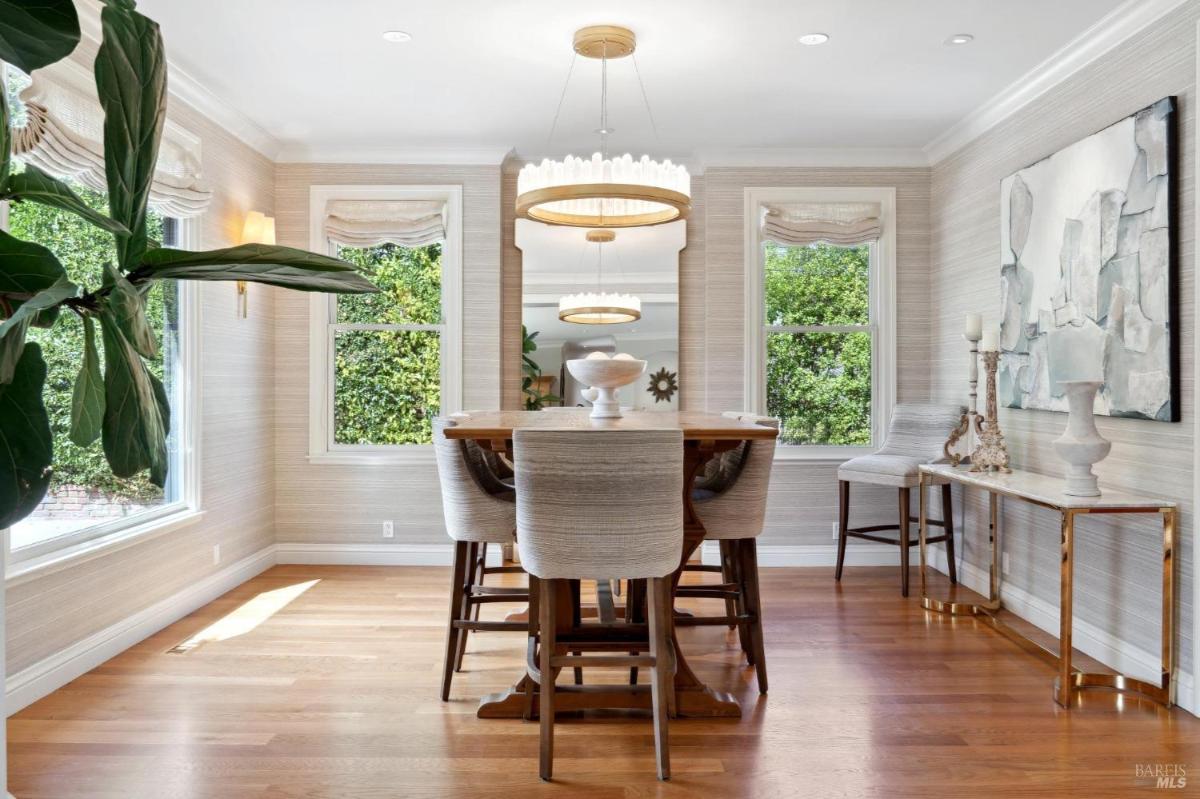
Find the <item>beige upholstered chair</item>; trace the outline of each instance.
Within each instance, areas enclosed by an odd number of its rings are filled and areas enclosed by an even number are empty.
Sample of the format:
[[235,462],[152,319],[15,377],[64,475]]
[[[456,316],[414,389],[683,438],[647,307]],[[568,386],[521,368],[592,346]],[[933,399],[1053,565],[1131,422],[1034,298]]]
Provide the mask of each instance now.
[[[965,407],[954,405],[907,405],[896,405],[884,447],[875,453],[846,461],[839,469],[839,539],[835,579],[841,581],[847,539],[851,537],[898,545],[900,549],[902,596],[908,596],[909,580],[909,548],[919,542],[909,536],[910,523],[919,521],[910,514],[910,491],[919,485],[919,465],[943,460],[943,445],[965,411]],[[848,523],[850,486],[852,482],[891,487],[898,489],[899,504],[898,523],[851,528]],[[929,543],[946,542],[950,581],[956,582],[952,504],[950,486],[942,484],[942,521],[927,520],[928,524],[943,527],[943,535],[926,539]],[[898,530],[898,539],[880,536],[874,533]]]
[[[755,666],[760,693],[768,691],[757,562],[756,537],[761,534],[765,518],[769,483],[775,452],[775,439],[747,442],[714,458],[724,461],[693,492],[693,507],[705,530],[705,539],[719,541],[721,566],[687,565],[687,570],[721,572],[723,584],[678,586],[676,596],[726,599],[725,616],[694,616],[677,619],[676,626],[691,626],[727,624],[738,629],[740,641],[749,663]],[[778,429],[779,419],[738,411],[722,415]]]
[[441,696],[448,701],[453,672],[460,669],[468,634],[472,630],[501,630],[526,631],[526,625],[520,622],[481,622],[478,617],[480,604],[508,599],[514,602],[528,601],[528,591],[520,588],[492,588],[483,586],[485,574],[506,571],[522,571],[519,567],[486,567],[486,548],[488,544],[512,544],[516,518],[515,491],[502,481],[489,466],[484,452],[472,441],[448,439],[443,431],[456,425],[454,418],[438,418],[433,420],[433,436],[447,532],[455,542],[450,611]]
[[[538,658],[528,661],[528,678],[537,685],[541,733],[540,774],[546,781],[552,776],[555,693],[586,690],[582,685],[555,686],[555,677],[559,668],[596,666],[649,667],[659,779],[669,779],[667,714],[673,691],[668,644],[671,621],[670,579],[681,561],[683,540],[682,470],[683,446],[681,431],[547,430],[516,430],[513,436],[517,499],[517,541],[523,565],[538,585],[536,634],[540,644]],[[560,603],[570,595],[569,580],[647,579],[649,653],[644,655],[565,655],[565,646],[556,642]],[[572,642],[572,650],[587,649]]]

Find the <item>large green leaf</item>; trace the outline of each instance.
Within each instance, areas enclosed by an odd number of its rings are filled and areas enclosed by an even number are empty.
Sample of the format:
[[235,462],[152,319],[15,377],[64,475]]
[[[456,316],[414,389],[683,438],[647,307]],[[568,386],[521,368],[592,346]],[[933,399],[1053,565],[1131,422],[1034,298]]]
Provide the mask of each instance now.
[[121,223],[91,208],[66,184],[50,176],[32,164],[26,164],[24,172],[10,175],[0,188],[0,200],[30,201],[58,208],[76,214],[97,227],[115,234],[126,234],[130,232]]
[[25,347],[11,382],[0,387],[0,529],[9,527],[32,512],[44,496],[50,483],[53,448],[49,419],[42,398],[47,369],[38,345],[31,343]]
[[150,187],[156,165],[166,110],[166,63],[162,39],[158,25],[132,9],[132,3],[108,1],[101,15],[103,38],[94,66],[98,95],[105,113],[104,134],[105,163],[111,215],[130,232],[117,235],[118,263],[127,272],[140,262],[147,247],[146,215]]
[[79,20],[72,0],[0,0],[0,61],[9,62],[28,74],[57,61],[72,53],[80,39]]
[[38,315],[47,310],[61,304],[64,300],[77,296],[79,288],[64,275],[48,288],[36,293],[31,299],[21,302],[9,318],[0,323],[0,339],[5,336],[18,325],[26,322],[33,323]]
[[93,443],[101,434],[105,400],[105,389],[95,337],[95,326],[91,316],[83,316],[84,334],[84,352],[83,363],[73,389],[70,440],[79,447],[86,447]]
[[53,285],[61,278],[66,277],[66,271],[52,252],[39,244],[22,241],[0,230],[0,295],[17,295],[23,300]]
[[145,469],[149,469],[152,482],[161,487],[165,482],[168,461],[166,439],[169,422],[165,416],[160,391],[142,359],[127,340],[108,310],[102,308],[100,318],[105,361],[104,380],[105,405],[102,426],[103,450],[114,475],[121,477],[130,477]]
[[109,290],[102,303],[127,340],[141,356],[154,359],[158,352],[158,345],[146,315],[146,302],[141,292],[110,264],[106,264],[103,284]]
[[339,259],[293,248],[255,244],[248,244],[235,247],[201,252],[191,252],[166,248],[147,251],[141,266],[131,275],[132,279],[149,277],[165,279],[228,281],[240,280],[263,283],[292,289],[338,293],[372,293],[379,290],[361,275],[355,266]]
[[9,176],[11,168],[11,114],[6,97],[7,93],[0,84],[0,185],[4,184]]
[[12,326],[0,339],[0,386],[10,383],[13,378],[18,362],[22,356],[27,332],[31,321],[27,318]]

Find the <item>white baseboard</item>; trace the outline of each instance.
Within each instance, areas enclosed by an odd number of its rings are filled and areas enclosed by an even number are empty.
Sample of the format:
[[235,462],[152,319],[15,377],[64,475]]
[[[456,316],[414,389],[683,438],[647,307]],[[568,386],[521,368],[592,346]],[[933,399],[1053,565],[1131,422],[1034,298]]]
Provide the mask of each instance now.
[[[276,544],[276,562],[280,564],[332,565],[440,566],[452,565],[453,544],[331,544],[286,542]],[[488,566],[502,566],[501,546],[488,546]]]
[[[1073,625],[1073,647],[1121,673],[1155,682],[1161,668],[1159,654],[1140,649],[1096,626],[1075,618]],[[1059,633],[1059,610],[1057,606],[1019,588],[1002,582],[1001,595],[1005,609],[1042,630],[1057,637]],[[990,578],[988,571],[960,559],[957,564],[959,581],[968,588],[984,596],[988,595]],[[1193,715],[1197,714],[1193,675],[1177,669],[1176,673],[1175,702]],[[930,567],[946,574],[947,566],[945,548],[939,545],[930,545]]]
[[[831,567],[836,565],[837,545],[783,545],[758,543],[757,549],[759,567]],[[847,546],[845,566],[899,566],[899,549],[895,546],[883,544],[857,544],[851,543]],[[701,553],[702,563],[710,565],[720,565],[718,541],[705,541],[702,545]]]
[[81,640],[50,656],[6,678],[6,715],[11,715],[61,687],[183,617],[247,581],[275,564],[275,548],[273,544],[213,574],[175,594]]

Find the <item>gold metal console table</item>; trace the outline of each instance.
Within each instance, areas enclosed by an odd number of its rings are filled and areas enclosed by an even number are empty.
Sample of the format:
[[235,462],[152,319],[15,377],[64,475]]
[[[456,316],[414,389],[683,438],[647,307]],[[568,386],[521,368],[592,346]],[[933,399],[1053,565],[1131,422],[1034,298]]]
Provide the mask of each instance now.
[[[1063,494],[1064,479],[1020,471],[1009,473],[971,473],[966,465],[933,464],[920,466],[921,479],[919,507],[920,535],[920,582],[923,608],[952,615],[973,615],[983,617],[992,627],[1058,669],[1054,690],[1055,702],[1068,708],[1075,690],[1099,688],[1139,694],[1170,708],[1173,702],[1172,688],[1174,659],[1174,553],[1176,546],[1178,509],[1177,502],[1107,490],[1099,497],[1076,497]],[[1072,619],[1074,543],[1076,517],[1106,514],[1139,514],[1161,514],[1163,527],[1161,673],[1158,685],[1119,674],[1086,673],[1072,666]],[[1051,651],[1004,623],[997,615],[1001,609],[998,548],[1000,497],[1011,498],[1059,512],[1061,520],[1060,615],[1059,653]],[[927,487],[947,481],[986,491],[989,496],[989,537],[991,557],[988,601],[980,603],[963,603],[933,598],[928,595],[926,575]]]

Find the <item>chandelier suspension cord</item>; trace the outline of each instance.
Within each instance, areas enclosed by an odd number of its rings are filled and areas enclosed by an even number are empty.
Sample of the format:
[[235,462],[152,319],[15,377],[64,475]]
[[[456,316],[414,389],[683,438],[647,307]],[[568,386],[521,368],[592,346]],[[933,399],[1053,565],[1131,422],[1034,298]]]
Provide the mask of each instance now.
[[569,85],[570,80],[578,57],[578,53],[574,53],[572,57],[564,84],[560,95],[547,140],[545,149],[549,150],[554,136]]
[[651,126],[654,137],[657,144],[661,144],[661,140],[652,110],[638,64],[636,53],[632,53],[631,55],[643,100]]
[[602,44],[601,112],[600,123],[601,146],[602,158],[608,159],[608,136],[607,113],[607,39]]

